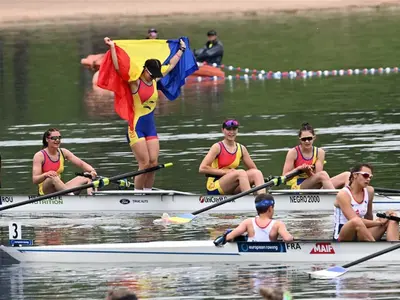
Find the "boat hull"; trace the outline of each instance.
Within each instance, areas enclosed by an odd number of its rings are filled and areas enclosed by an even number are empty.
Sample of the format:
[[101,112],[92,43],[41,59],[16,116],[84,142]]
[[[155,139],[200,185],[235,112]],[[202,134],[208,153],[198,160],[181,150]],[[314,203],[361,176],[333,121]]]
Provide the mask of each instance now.
[[[21,206],[0,212],[0,214],[19,212],[50,212],[54,213],[105,212],[124,212],[151,213],[174,212],[192,212],[224,200],[231,196],[212,196],[184,193],[177,191],[160,190],[158,191],[150,191],[145,194],[136,194],[131,191],[111,191],[103,192],[90,196],[60,196]],[[277,212],[284,211],[333,211],[333,203],[335,199],[337,191],[331,191],[311,190],[303,191],[283,190],[279,191],[271,192],[276,200],[275,209]],[[212,209],[212,213],[254,212],[254,196],[248,195]],[[374,200],[374,211],[400,210],[400,196],[387,197],[380,195],[375,195]],[[0,197],[0,207],[34,198],[36,196],[8,195],[4,195]]]
[[[19,247],[9,247],[1,246],[2,250],[19,262],[26,263],[135,263],[148,264],[171,263],[177,264],[188,263],[220,263],[227,262],[238,263],[242,262],[249,263],[308,263],[312,262],[316,263],[323,262],[342,263],[352,261],[392,246],[396,242],[344,242],[340,243],[329,241],[301,241],[288,243],[280,242],[269,243],[261,242],[246,242],[228,243],[222,247],[216,247],[211,240],[206,241],[176,241],[116,244],[99,244]],[[400,262],[400,251],[393,251],[370,260],[382,262]]]

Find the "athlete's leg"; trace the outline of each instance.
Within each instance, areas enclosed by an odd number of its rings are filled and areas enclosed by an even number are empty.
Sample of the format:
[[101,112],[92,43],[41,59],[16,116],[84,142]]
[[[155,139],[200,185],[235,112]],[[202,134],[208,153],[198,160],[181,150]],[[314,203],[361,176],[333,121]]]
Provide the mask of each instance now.
[[236,194],[236,193],[248,190],[251,188],[249,181],[249,179],[245,170],[233,170],[223,176],[219,179],[219,183],[221,188],[224,192],[224,194]]
[[336,189],[344,187],[344,186],[349,184],[349,182],[350,172],[343,172],[331,178],[331,181],[333,185]]
[[321,171],[308,178],[303,181],[300,186],[301,189],[320,189],[321,187],[325,189],[335,189],[333,185],[327,172],[325,171]]
[[[146,142],[147,142],[147,145],[149,157],[149,162],[148,167],[152,167],[158,165],[159,149],[160,151],[159,141],[157,137],[153,138],[148,138]],[[155,172],[151,172],[151,173],[146,174],[145,182],[144,184],[144,188],[148,188],[150,189],[153,187],[155,178]]]
[[354,218],[350,220],[345,224],[344,224],[340,231],[339,236],[339,240],[342,241],[352,241],[356,235],[359,242],[360,241],[375,241],[374,237],[368,229],[363,222],[361,218]]
[[[264,178],[262,172],[258,169],[249,169],[251,170],[247,170],[246,172],[248,176],[251,187],[253,185],[258,186],[264,184]],[[266,189],[265,188],[256,192],[256,194],[266,193]]]

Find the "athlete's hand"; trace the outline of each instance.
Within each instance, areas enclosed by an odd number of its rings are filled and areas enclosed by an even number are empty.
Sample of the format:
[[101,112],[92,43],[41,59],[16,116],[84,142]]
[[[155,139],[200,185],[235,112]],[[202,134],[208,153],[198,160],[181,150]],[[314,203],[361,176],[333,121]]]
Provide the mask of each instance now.
[[388,216],[397,216],[397,213],[396,212],[392,210],[389,210],[384,213]]
[[181,39],[179,40],[180,44],[180,48],[184,50],[182,51],[186,50],[186,46],[185,42]]
[[107,46],[113,47],[115,45],[114,42],[115,41],[112,41],[109,37],[105,37],[104,40],[105,44],[109,45]]
[[233,230],[229,229],[221,236],[217,237],[214,241],[214,245],[218,247],[220,247],[227,243],[226,238],[226,236]]
[[58,176],[57,172],[53,171],[49,171],[44,173],[45,177],[45,178],[49,178]]

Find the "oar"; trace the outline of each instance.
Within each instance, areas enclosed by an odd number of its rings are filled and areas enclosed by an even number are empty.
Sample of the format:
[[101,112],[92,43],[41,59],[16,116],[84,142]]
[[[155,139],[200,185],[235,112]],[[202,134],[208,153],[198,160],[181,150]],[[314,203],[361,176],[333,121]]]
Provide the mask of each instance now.
[[383,213],[377,213],[376,216],[380,218],[385,218],[389,220],[393,220],[397,222],[400,222],[400,217],[387,215]]
[[399,189],[395,189],[385,188],[374,187],[374,191],[380,193],[389,193],[400,194],[400,190]]
[[168,163],[164,164],[160,164],[156,166],[141,170],[137,171],[130,172],[123,174],[114,176],[109,178],[105,177],[95,180],[90,183],[82,185],[65,190],[63,190],[41,196],[35,198],[12,204],[2,207],[0,207],[0,211],[32,203],[38,201],[44,200],[49,198],[67,194],[73,192],[89,188],[100,188],[106,186],[111,182],[114,182],[124,178],[137,176],[146,173],[152,172],[160,169],[169,167],[173,165],[172,163]]
[[263,184],[250,189],[251,190],[244,191],[238,194],[232,196],[222,201],[198,210],[192,213],[183,214],[179,216],[171,217],[166,213],[163,214],[161,219],[154,220],[154,223],[160,223],[165,224],[167,223],[182,224],[191,222],[197,215],[204,212],[229,202],[231,202],[239,198],[261,189],[279,185],[279,184],[284,183],[296,176],[301,174],[304,171],[300,170],[296,170],[284,176],[280,176],[276,177],[269,181]]
[[[129,181],[125,178],[123,179],[121,179],[113,183],[115,183],[118,185],[119,189],[126,187],[127,188],[132,186],[133,187],[134,185],[135,184]],[[77,176],[80,176],[88,178],[92,178],[91,174],[87,172],[75,172],[76,177]],[[94,179],[99,179],[104,178],[104,176],[98,176]]]
[[342,266],[334,266],[324,270],[321,270],[309,273],[309,277],[315,279],[331,279],[339,277],[346,273],[349,269],[346,269],[366,261],[377,257],[400,248],[400,243],[396,243],[396,245],[390,247],[369,255],[349,263]]

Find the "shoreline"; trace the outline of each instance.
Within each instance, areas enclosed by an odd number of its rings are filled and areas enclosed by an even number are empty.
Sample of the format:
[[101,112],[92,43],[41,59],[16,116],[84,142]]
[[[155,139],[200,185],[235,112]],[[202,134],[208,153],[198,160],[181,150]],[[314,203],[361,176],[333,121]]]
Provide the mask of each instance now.
[[374,0],[318,0],[283,0],[279,1],[261,0],[244,1],[232,0],[218,0],[214,1],[206,0],[202,2],[203,6],[209,8],[199,11],[198,3],[193,0],[157,0],[152,2],[152,8],[150,12],[146,6],[147,2],[137,1],[135,4],[124,0],[115,0],[112,7],[107,7],[107,0],[76,0],[72,2],[67,2],[63,0],[34,0],[28,4],[24,1],[16,0],[11,3],[10,0],[6,0],[0,12],[0,26],[3,28],[7,27],[40,26],[63,24],[79,24],[115,22],[118,17],[118,23],[132,22],[133,17],[138,24],[149,22],[166,22],[166,17],[171,21],[191,21],[195,20],[214,19],[216,15],[220,21],[232,18],[242,19],[281,14],[293,16],[306,16],[310,14],[321,13],[375,12],[381,10],[390,11],[400,9],[400,0],[388,0],[384,1]]

